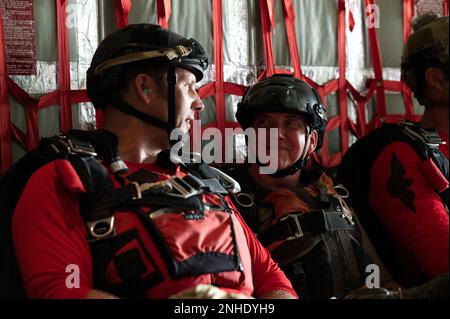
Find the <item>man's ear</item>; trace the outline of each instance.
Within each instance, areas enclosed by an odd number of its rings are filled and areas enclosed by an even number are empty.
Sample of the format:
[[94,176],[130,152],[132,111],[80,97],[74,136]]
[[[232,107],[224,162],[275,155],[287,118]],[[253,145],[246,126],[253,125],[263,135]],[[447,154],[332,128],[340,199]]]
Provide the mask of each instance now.
[[441,69],[434,67],[429,67],[425,72],[425,78],[428,85],[435,90],[439,91],[437,92],[442,92],[442,91],[447,89],[445,84],[446,82],[446,78],[444,73]]
[[316,130],[312,130],[312,131],[309,135],[309,143],[307,153],[308,155],[312,153],[313,153],[317,146],[318,140],[318,133]]
[[139,73],[134,79],[133,83],[134,89],[138,97],[142,99],[145,103],[145,104],[149,104],[152,100],[152,89],[154,86],[154,82],[152,78],[148,75],[143,73]]

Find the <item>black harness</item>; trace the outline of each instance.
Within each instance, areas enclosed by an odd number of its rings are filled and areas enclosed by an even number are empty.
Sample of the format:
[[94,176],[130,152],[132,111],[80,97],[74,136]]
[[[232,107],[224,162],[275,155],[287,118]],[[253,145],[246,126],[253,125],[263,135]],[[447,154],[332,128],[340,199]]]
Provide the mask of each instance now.
[[[13,166],[0,181],[0,200],[1,204],[0,219],[1,234],[0,265],[0,298],[16,298],[25,297],[11,238],[11,222],[13,213],[21,193],[32,174],[39,168],[56,159],[65,159],[69,161],[80,178],[86,190],[80,197],[80,210],[87,228],[88,240],[93,258],[94,272],[94,287],[112,292],[122,297],[143,297],[148,289],[164,279],[159,271],[146,278],[142,278],[142,263],[132,251],[114,260],[122,281],[119,287],[107,286],[105,277],[108,265],[119,250],[132,240],[140,241],[137,230],[133,229],[117,236],[114,223],[116,211],[130,208],[136,212],[154,240],[159,243],[160,252],[172,277],[177,278],[213,272],[238,270],[242,268],[236,244],[233,255],[217,256],[212,253],[206,264],[205,254],[200,260],[190,259],[187,265],[175,262],[148,214],[143,212],[139,207],[150,206],[156,210],[171,207],[184,212],[185,219],[204,219],[205,205],[201,198],[202,193],[214,193],[222,198],[220,207],[207,207],[212,211],[224,211],[231,216],[232,211],[224,199],[233,183],[219,175],[205,163],[195,163],[182,165],[187,174],[182,178],[174,176],[163,181],[146,178],[142,182],[138,179],[127,184],[123,176],[129,171],[120,158],[117,148],[118,142],[116,137],[108,131],[91,131],[71,130],[68,134],[41,139],[39,147],[26,155]],[[170,168],[176,166],[169,159],[169,152],[164,151],[158,158],[158,163]],[[111,175],[99,159],[108,167],[122,187],[114,189]],[[236,235],[230,218],[232,236]]]
[[271,250],[271,256],[280,266],[290,280],[294,288],[301,298],[314,299],[337,297],[343,297],[352,289],[358,288],[364,284],[366,265],[371,262],[361,246],[361,235],[357,226],[345,211],[337,197],[327,194],[326,186],[317,181],[321,173],[302,171],[301,179],[307,185],[314,185],[318,191],[318,196],[312,196],[300,189],[296,191],[297,196],[311,208],[308,212],[293,212],[283,217],[275,224],[264,230],[260,229],[258,218],[261,209],[274,209],[265,203],[260,204],[261,199],[255,199],[256,187],[245,167],[227,171],[230,175],[237,179],[241,186],[243,192],[230,196],[238,209],[264,246],[269,247],[273,243],[281,241],[282,244]]

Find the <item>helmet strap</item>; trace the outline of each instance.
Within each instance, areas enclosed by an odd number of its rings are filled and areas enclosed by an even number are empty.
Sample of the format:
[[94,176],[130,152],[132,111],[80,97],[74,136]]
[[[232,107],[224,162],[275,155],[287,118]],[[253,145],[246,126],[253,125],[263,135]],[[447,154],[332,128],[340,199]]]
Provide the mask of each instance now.
[[176,141],[172,141],[170,138],[171,133],[176,126],[176,112],[175,93],[176,77],[176,73],[175,66],[171,65],[168,70],[167,75],[167,82],[168,94],[167,98],[168,122],[166,128],[169,140],[170,145],[173,146]]
[[175,67],[171,66],[168,70],[167,75],[167,82],[168,92],[167,101],[168,121],[167,123],[157,118],[139,110],[134,107],[130,104],[119,99],[111,97],[109,98],[108,102],[111,106],[115,107],[124,113],[130,115],[143,121],[151,125],[155,126],[164,130],[167,132],[170,145],[174,145],[176,141],[170,140],[170,135],[172,131],[176,125],[176,115],[175,94],[176,76]]
[[167,123],[159,119],[141,111],[135,108],[130,104],[119,99],[110,97],[108,101],[108,102],[111,106],[115,107],[122,112],[126,114],[130,115],[143,121],[147,123],[163,129],[167,129]]

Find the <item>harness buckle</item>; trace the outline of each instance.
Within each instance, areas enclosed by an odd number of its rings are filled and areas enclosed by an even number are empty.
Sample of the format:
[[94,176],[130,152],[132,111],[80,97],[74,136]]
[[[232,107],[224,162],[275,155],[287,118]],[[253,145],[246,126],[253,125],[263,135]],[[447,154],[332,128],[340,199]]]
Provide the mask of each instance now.
[[280,221],[281,222],[286,221],[290,224],[288,225],[292,225],[293,224],[289,223],[289,219],[293,219],[295,223],[295,226],[296,230],[293,236],[290,236],[285,239],[288,241],[290,241],[304,236],[304,234],[300,225],[298,218],[297,219],[298,214],[290,214],[286,216],[281,218]]
[[401,124],[405,133],[411,138],[415,140],[419,140],[428,146],[436,148],[442,145],[446,144],[446,142],[440,138],[439,134],[435,131],[428,131],[419,126],[415,126],[414,123],[409,122],[405,121],[402,121]]
[[352,220],[351,216],[347,215],[345,212],[341,214],[341,218],[346,219],[348,223],[352,226],[356,225],[354,224],[356,223]]
[[70,153],[75,154],[81,154],[91,156],[97,156],[97,154],[91,144],[87,142],[83,142],[75,139],[69,138],[67,138],[67,142],[69,150]]
[[113,216],[98,220],[89,222],[87,222],[88,229],[90,234],[94,239],[98,240],[103,239],[110,236],[110,235],[114,235],[115,231],[114,224],[114,219],[115,221],[114,214]]
[[132,182],[131,184],[135,187],[136,193],[136,195],[132,197],[132,201],[133,200],[141,199],[142,197],[142,191],[141,186],[140,184],[136,182]]
[[[201,191],[201,187],[195,188],[190,184],[186,181],[178,177],[174,177],[168,180],[167,179],[167,183],[172,186],[172,187],[172,192],[167,193],[167,195],[180,198],[186,199],[190,197],[199,194]],[[173,191],[174,189],[176,192]]]

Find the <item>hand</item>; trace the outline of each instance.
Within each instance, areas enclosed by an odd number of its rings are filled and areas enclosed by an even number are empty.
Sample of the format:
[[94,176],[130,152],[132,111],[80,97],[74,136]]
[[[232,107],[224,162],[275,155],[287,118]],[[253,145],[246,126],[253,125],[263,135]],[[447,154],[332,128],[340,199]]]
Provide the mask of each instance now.
[[205,284],[200,284],[193,288],[188,289],[176,294],[170,296],[169,299],[254,299],[253,297],[247,296],[243,294],[230,292],[224,290],[214,286]]
[[385,288],[391,291],[399,291],[401,288],[401,286],[396,282],[392,280],[385,282],[380,285],[382,286],[380,287]]

